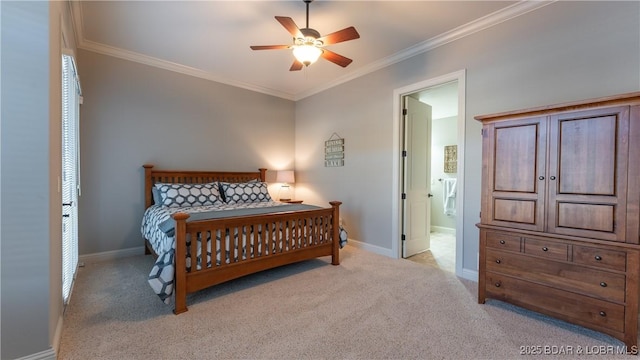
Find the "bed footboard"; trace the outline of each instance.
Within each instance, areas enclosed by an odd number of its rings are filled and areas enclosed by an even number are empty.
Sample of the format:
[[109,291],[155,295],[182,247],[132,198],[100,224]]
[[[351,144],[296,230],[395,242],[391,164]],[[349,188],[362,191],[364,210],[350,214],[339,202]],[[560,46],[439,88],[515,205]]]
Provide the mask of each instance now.
[[330,208],[311,210],[276,213],[256,216],[245,216],[188,222],[189,214],[179,213],[172,216],[176,222],[175,233],[176,244],[175,265],[175,315],[187,311],[186,298],[187,294],[246,275],[288,264],[324,256],[332,256],[331,263],[339,266],[339,208],[341,202],[332,200]]

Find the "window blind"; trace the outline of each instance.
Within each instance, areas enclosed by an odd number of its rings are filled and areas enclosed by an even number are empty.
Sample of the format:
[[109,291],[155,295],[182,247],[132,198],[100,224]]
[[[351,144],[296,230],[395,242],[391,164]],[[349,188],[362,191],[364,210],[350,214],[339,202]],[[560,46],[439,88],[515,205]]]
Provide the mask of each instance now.
[[78,230],[77,202],[80,187],[79,166],[79,109],[81,92],[74,59],[71,55],[63,54],[62,59],[62,204],[62,291],[64,304],[68,303],[78,263]]

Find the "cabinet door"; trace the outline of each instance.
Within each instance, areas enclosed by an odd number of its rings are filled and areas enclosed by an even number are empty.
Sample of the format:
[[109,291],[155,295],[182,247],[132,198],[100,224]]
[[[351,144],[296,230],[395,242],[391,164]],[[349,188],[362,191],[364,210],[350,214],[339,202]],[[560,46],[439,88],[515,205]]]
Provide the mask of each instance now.
[[626,227],[626,203],[629,120],[629,107],[622,106],[554,115],[550,117],[549,133],[548,204],[548,232],[624,242]]
[[486,124],[483,133],[484,138],[483,147],[483,181],[487,181],[483,186],[483,202],[481,216],[482,223],[531,230],[542,231],[544,227],[545,163],[546,155],[546,118],[538,117]]

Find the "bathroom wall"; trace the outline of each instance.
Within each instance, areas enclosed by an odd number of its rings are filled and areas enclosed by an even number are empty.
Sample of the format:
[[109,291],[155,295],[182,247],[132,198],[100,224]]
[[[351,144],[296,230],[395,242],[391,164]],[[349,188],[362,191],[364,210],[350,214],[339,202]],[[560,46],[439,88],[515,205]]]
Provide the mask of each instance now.
[[[457,116],[453,116],[432,120],[431,179],[431,193],[434,195],[431,202],[431,231],[442,231],[455,233],[455,227],[456,217],[445,215],[444,210],[444,203],[443,184],[441,179],[448,178],[456,178],[457,173],[444,173],[444,147],[448,145],[456,145],[457,141]],[[439,105],[435,104],[432,106],[436,107]]]

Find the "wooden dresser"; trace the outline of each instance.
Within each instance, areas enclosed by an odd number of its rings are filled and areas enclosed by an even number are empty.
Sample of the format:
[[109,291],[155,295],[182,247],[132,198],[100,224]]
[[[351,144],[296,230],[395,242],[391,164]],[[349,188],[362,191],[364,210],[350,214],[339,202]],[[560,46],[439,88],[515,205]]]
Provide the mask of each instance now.
[[638,313],[640,258],[640,92],[584,101],[474,117],[483,123],[483,149],[479,269],[478,301],[483,304],[487,298],[498,299],[608,334],[623,341],[629,349],[638,345]]

